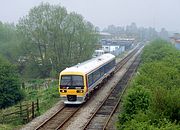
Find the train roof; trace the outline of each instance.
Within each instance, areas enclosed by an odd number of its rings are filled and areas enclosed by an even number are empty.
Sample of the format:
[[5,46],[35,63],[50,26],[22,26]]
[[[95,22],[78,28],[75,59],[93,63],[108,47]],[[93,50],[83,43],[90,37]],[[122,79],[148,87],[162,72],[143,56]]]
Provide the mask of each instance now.
[[109,53],[105,53],[107,54],[104,54],[95,58],[93,58],[84,62],[80,63],[79,63],[76,65],[69,68],[67,68],[60,73],[67,73],[65,72],[70,73],[73,72],[71,73],[77,72],[84,73],[86,74],[92,71],[101,66],[109,61],[110,61],[115,58],[115,56]]

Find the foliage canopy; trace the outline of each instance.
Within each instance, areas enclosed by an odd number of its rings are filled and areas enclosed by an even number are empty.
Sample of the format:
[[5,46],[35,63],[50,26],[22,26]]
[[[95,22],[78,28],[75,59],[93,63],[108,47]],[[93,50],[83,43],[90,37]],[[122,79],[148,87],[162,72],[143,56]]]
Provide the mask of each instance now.
[[63,69],[67,67],[78,63],[90,58],[93,52],[98,39],[98,36],[93,25],[89,22],[85,21],[82,16],[73,12],[69,14],[66,9],[58,5],[51,5],[47,3],[46,4],[42,3],[42,4],[38,6],[31,9],[28,15],[22,18],[19,22],[17,26],[19,34],[22,36],[22,44],[24,59],[25,57],[27,62],[25,65],[27,74],[36,77],[47,77],[55,72],[58,72]]
[[[143,51],[142,56],[142,63],[138,71],[138,75],[136,76],[131,84],[131,89],[127,93],[124,100],[123,111],[119,116],[118,128],[121,129],[179,129],[180,127],[179,123],[180,119],[180,78],[180,52],[174,48],[171,44],[165,41],[161,40],[155,40],[155,41],[146,46]],[[144,107],[147,109],[143,109],[140,107],[133,107],[135,106],[139,106],[139,103],[143,104],[147,102],[144,102],[139,96],[146,95],[146,93],[149,93],[149,96],[146,96],[148,103],[148,107]],[[138,96],[137,92],[137,87],[142,87],[138,89],[145,90],[142,94]]]
[[22,92],[20,88],[20,84],[17,72],[15,67],[9,63],[1,57],[0,58],[0,108],[5,108],[14,104],[21,100],[24,97]]
[[20,42],[18,41],[16,29],[15,25],[13,24],[4,23],[0,22],[0,53],[3,57],[7,59],[12,63],[16,63],[17,61],[18,54],[19,48],[18,50],[19,44]]

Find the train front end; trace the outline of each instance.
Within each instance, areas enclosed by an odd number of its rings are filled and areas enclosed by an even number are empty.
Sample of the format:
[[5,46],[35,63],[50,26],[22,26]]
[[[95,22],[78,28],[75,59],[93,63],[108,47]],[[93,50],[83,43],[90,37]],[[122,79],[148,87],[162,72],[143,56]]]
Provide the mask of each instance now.
[[75,73],[65,72],[61,72],[59,78],[59,89],[61,100],[63,100],[64,104],[82,104],[85,100],[86,91],[87,91],[85,75],[81,73]]

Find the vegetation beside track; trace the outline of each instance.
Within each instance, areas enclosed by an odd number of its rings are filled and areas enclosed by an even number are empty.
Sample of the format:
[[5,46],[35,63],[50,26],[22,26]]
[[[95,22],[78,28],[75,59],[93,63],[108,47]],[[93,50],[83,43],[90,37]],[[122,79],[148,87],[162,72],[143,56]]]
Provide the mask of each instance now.
[[1,54],[0,56],[0,109],[2,109],[17,103],[19,101],[23,99],[24,97],[22,90],[20,88],[20,82],[16,67],[8,62],[9,61],[1,57]]
[[[25,102],[29,102],[36,101],[38,97],[39,101],[39,105],[40,109],[39,110],[39,114],[41,115],[49,109],[56,103],[60,100],[58,90],[58,82],[56,81],[54,81],[50,83],[48,88],[41,87],[37,89],[30,87],[24,89],[24,93],[25,97],[23,101],[22,100],[22,104],[25,104]],[[2,130],[6,129],[7,130],[11,130],[15,128],[19,128],[24,124],[22,120],[23,119],[17,118],[17,120],[10,123],[0,124],[0,130],[2,129]],[[0,110],[0,117],[2,113],[7,114],[10,112],[16,111],[14,110],[18,108],[15,106],[13,106],[3,110]],[[41,83],[41,80],[33,80],[33,84],[40,83]]]
[[42,114],[50,108],[58,101],[60,100],[58,88],[58,83],[57,81],[53,81],[51,84],[50,83],[48,88],[31,89],[27,89],[25,90],[27,97],[26,95],[26,100],[29,101],[36,101],[36,99],[39,99],[40,105],[40,114]]
[[[95,48],[96,43],[99,41],[99,34],[94,25],[84,19],[83,16],[74,12],[68,12],[65,7],[58,5],[52,5],[48,3],[41,3],[41,4],[31,9],[30,10],[27,15],[19,19],[19,21],[15,26],[14,24],[2,23],[0,20],[0,56],[0,76],[0,118],[3,112],[13,113],[15,109],[14,105],[23,100],[23,101],[30,102],[34,100],[39,99],[40,110],[40,114],[43,113],[59,100],[58,87],[57,80],[53,83],[47,88],[47,85],[41,85],[46,87],[39,87],[37,84],[44,82],[45,78],[57,78],[60,71],[67,67],[78,63],[90,58]],[[17,118],[17,121],[10,124],[0,124],[0,129],[12,129],[17,126],[23,124]],[[32,79],[33,78],[35,79],[32,84],[33,86],[26,85],[21,87],[21,83],[20,81]],[[7,108],[6,110],[2,110],[1,108]],[[43,80],[39,80],[40,77]],[[4,60],[5,58],[8,63]],[[0,120],[1,123],[1,117]]]
[[129,88],[123,100],[123,109],[120,115],[119,114],[119,119],[117,123],[118,129],[122,130],[127,129],[169,129],[180,129],[180,70],[180,51],[176,50],[171,44],[165,41],[157,40],[148,45],[144,48],[142,56],[142,62],[139,69],[137,74],[134,79],[131,83]]

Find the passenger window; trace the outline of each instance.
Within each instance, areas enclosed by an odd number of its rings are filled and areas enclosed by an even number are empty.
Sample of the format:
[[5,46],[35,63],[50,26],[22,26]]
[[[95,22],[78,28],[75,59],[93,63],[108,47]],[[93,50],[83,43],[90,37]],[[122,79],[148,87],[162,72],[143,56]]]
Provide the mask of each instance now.
[[101,76],[104,75],[104,68],[103,66],[100,70],[100,74]]
[[100,74],[100,70],[98,70],[94,72],[93,75],[93,81],[97,81],[100,77],[101,75]]
[[93,81],[92,75],[91,73],[88,77],[88,86],[92,85]]

